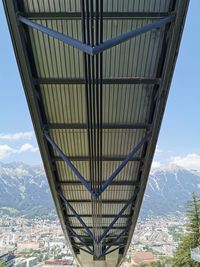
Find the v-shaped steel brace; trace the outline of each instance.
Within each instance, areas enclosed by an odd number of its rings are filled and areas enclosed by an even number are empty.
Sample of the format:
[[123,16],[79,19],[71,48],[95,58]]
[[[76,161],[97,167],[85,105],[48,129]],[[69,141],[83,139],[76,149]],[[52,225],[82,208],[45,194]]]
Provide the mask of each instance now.
[[174,20],[175,16],[175,14],[170,15],[165,18],[164,18],[156,20],[153,22],[142,27],[121,35],[113,38],[102,43],[98,45],[92,46],[86,44],[72,37],[68,36],[49,28],[37,23],[36,23],[29,19],[20,15],[18,16],[18,20],[24,24],[28,25],[32,28],[44,33],[56,39],[76,48],[77,48],[83,52],[92,56],[96,55],[106,50],[111,48],[124,42],[154,29],[159,28],[164,25]]
[[[139,189],[139,187],[136,187],[133,194],[113,220],[110,224],[105,230],[102,235],[98,238],[98,240],[96,239],[91,231],[84,221],[83,221],[81,217],[77,212],[72,206],[70,203],[70,201],[65,198],[67,197],[64,197],[61,191],[59,191],[57,192],[64,204],[69,208],[80,223],[86,231],[91,240],[97,244],[99,244],[106,236],[113,226],[123,214],[128,207],[130,205],[135,202]],[[114,242],[115,242],[120,238],[123,233],[124,235],[124,230],[116,239]],[[82,244],[84,241],[79,239],[81,242]],[[75,234],[76,236],[76,233]]]
[[63,152],[58,146],[51,138],[46,131],[45,133],[44,131],[44,136],[45,136],[47,140],[57,152],[62,159],[66,162],[75,175],[79,178],[81,182],[85,187],[91,194],[95,199],[99,197],[113,181],[116,177],[122,170],[127,164],[134,156],[137,152],[149,139],[151,135],[151,131],[150,131],[146,133],[146,134],[141,140],[132,150],[126,158],[116,169],[111,175],[101,186],[99,190],[92,190],[92,189],[89,183],[82,175],[79,171],[70,160]]

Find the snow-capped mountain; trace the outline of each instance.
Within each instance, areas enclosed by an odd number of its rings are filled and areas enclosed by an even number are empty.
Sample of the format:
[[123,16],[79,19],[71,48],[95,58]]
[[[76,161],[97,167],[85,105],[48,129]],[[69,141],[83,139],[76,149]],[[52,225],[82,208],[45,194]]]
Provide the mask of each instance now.
[[153,170],[150,174],[146,190],[142,207],[142,214],[165,214],[177,212],[183,212],[185,209],[185,205],[187,201],[191,199],[192,193],[195,192],[200,196],[200,175],[192,170],[187,170],[183,168],[173,164],[165,165],[160,167]]
[[[40,214],[45,213],[48,211],[54,211],[54,206],[45,173],[41,166],[30,166],[20,162],[7,164],[0,163],[0,212],[2,207],[13,208],[25,214]],[[193,191],[200,195],[200,175],[196,172],[194,170],[190,171],[176,165],[166,165],[155,169],[150,174],[146,190],[142,207],[141,214],[143,216],[154,214],[155,215],[160,215],[177,212],[183,212],[185,208],[185,204],[191,197]]]
[[42,167],[38,166],[33,167],[20,162],[13,163],[7,164],[0,163],[0,207],[6,207],[13,208],[21,212],[27,213],[38,209],[38,214],[42,211],[47,211],[53,209],[53,204],[50,191],[44,171]]

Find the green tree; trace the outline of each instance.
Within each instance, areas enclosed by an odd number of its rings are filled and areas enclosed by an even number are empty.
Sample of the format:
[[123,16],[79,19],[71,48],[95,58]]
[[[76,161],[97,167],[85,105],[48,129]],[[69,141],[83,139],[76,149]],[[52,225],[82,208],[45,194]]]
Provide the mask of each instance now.
[[[140,267],[164,267],[164,263],[163,265],[159,260],[158,262],[149,264],[141,264]],[[134,266],[133,265],[133,267],[134,267]]]
[[200,198],[194,193],[193,192],[192,199],[192,200],[188,202],[186,206],[187,208],[186,214],[189,220],[189,222],[187,226],[188,233],[181,238],[179,245],[175,253],[174,260],[174,266],[177,267],[200,267],[200,263],[194,262],[191,258],[191,249],[195,248],[199,246],[200,246]]

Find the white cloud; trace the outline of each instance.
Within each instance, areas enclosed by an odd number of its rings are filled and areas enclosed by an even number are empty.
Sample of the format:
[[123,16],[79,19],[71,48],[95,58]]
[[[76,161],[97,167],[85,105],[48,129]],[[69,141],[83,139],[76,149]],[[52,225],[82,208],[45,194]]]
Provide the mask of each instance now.
[[30,144],[28,143],[24,143],[26,144],[23,144],[20,148],[16,149],[7,145],[8,144],[0,145],[0,160],[10,156],[14,154],[19,154],[27,152],[33,152],[33,153],[38,151],[38,147],[34,147]]
[[161,165],[162,164],[158,161],[153,161],[151,166],[151,170],[153,170],[159,168]]
[[33,132],[16,132],[18,133],[10,134],[6,134],[0,133],[0,140],[9,141],[14,141],[22,139],[31,139],[33,136]]
[[38,147],[33,147],[31,144],[27,143],[25,144],[23,144],[20,148],[18,152],[21,153],[29,151],[32,152],[37,152],[38,151]]
[[5,144],[4,145],[0,145],[0,159],[1,159],[5,158],[11,155],[12,154],[16,153],[18,151],[9,146]]
[[183,157],[179,156],[173,157],[171,159],[172,163],[180,166],[190,170],[195,170],[200,171],[200,156],[199,154],[191,153],[193,154],[189,154]]

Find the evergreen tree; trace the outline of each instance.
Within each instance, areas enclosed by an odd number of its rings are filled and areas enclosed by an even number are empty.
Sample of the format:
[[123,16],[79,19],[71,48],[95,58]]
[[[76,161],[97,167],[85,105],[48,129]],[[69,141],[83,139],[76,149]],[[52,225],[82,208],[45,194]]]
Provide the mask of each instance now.
[[200,267],[200,263],[196,262],[195,261],[191,259],[191,249],[195,248],[200,246],[200,198],[195,195],[197,194],[193,193],[192,198],[192,200],[187,203],[187,209],[186,214],[188,218],[189,221],[187,225],[187,229],[188,233],[184,236],[182,237],[174,257],[174,266],[177,267]]

